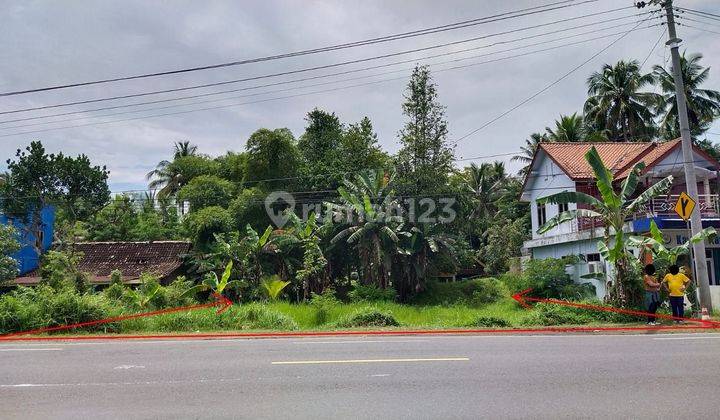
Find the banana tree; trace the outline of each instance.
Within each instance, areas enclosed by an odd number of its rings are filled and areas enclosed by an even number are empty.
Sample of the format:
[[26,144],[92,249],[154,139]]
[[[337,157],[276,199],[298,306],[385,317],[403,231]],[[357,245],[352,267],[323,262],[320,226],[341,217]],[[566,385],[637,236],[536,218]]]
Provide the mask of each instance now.
[[609,291],[610,301],[616,305],[625,307],[637,304],[640,298],[639,289],[632,286],[636,280],[631,274],[631,257],[626,248],[627,239],[623,230],[626,221],[653,198],[666,193],[672,184],[674,178],[670,175],[656,183],[632,199],[639,182],[640,174],[645,167],[643,162],[637,163],[626,178],[621,182],[619,190],[616,190],[612,173],[605,165],[596,149],[592,147],[585,155],[586,160],[592,168],[599,193],[599,198],[581,192],[565,191],[538,199],[539,204],[549,203],[560,204],[574,203],[590,207],[570,210],[560,213],[538,228],[538,234],[542,234],[564,223],[577,218],[590,217],[599,219],[605,228],[603,238],[598,245],[598,249],[603,258],[614,266],[614,281]]
[[199,292],[209,290],[218,295],[222,295],[226,288],[232,285],[241,284],[241,282],[237,280],[229,280],[232,272],[233,262],[229,261],[226,266],[220,279],[214,271],[207,273],[201,284],[191,287],[182,294],[181,297],[194,296]]
[[276,275],[264,278],[261,282],[261,285],[270,299],[274,301],[277,300],[280,294],[286,286],[287,287],[291,282],[282,280]]
[[389,286],[389,273],[392,261],[391,259],[399,239],[395,227],[403,221],[402,217],[392,212],[398,209],[397,203],[392,196],[392,190],[386,190],[390,178],[381,172],[370,172],[357,175],[355,183],[346,180],[343,187],[337,188],[341,198],[341,203],[325,203],[327,208],[333,215],[334,220],[344,220],[342,230],[331,239],[331,244],[335,244],[343,240],[349,245],[357,248],[360,257],[362,277],[365,284],[374,284],[383,289]]
[[633,236],[629,238],[629,244],[634,247],[640,249],[650,249],[656,259],[665,260],[671,265],[676,264],[679,256],[688,254],[691,246],[696,243],[702,242],[717,235],[716,230],[712,227],[706,228],[694,235],[687,241],[679,246],[671,247],[667,247],[661,232],[653,219],[650,224],[650,237],[640,236]]

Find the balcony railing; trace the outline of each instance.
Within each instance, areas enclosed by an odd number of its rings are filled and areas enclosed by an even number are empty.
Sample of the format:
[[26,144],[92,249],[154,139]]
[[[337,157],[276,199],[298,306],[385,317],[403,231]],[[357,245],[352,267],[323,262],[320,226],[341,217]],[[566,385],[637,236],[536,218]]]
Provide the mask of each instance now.
[[[653,217],[667,217],[676,218],[680,217],[673,211],[680,195],[670,195],[664,197],[654,198],[644,205],[633,215],[632,220]],[[720,197],[716,194],[699,194],[699,199],[696,205],[695,211],[699,211],[702,217],[720,217]],[[602,222],[599,218],[583,217],[572,222],[572,231],[577,232],[591,230],[604,227]]]

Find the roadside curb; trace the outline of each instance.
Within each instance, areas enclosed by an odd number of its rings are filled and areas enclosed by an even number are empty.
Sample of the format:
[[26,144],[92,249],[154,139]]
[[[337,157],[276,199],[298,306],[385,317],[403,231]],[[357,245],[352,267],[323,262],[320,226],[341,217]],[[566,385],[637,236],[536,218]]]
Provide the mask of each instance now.
[[73,335],[17,337],[0,338],[0,342],[37,341],[81,341],[104,340],[146,340],[151,339],[188,340],[237,339],[289,338],[340,336],[411,336],[434,335],[519,335],[577,333],[581,335],[602,335],[608,332],[646,332],[647,334],[660,333],[671,331],[702,332],[710,330],[719,330],[720,327],[707,325],[675,325],[671,326],[602,327],[555,327],[512,329],[457,329],[435,330],[356,330],[334,331],[302,331],[262,332],[204,333],[131,335],[123,334],[101,335]]

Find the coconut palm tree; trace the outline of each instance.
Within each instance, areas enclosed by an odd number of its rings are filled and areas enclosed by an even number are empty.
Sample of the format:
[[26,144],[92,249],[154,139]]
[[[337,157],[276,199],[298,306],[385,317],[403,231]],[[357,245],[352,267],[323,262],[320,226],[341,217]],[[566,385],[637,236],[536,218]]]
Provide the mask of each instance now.
[[[183,185],[184,181],[177,168],[173,166],[171,161],[163,160],[157,164],[156,168],[146,174],[146,179],[150,181],[148,188],[152,190],[159,189],[157,193],[158,197],[165,197],[174,196],[180,189]],[[195,156],[197,152],[197,146],[193,145],[188,141],[174,142],[174,148],[173,161],[186,156]]]
[[645,190],[635,198],[631,198],[638,185],[640,173],[646,165],[642,162],[637,163],[629,175],[622,181],[619,192],[614,187],[612,174],[602,161],[596,149],[592,147],[584,157],[593,169],[600,198],[576,191],[564,191],[537,200],[539,204],[548,203],[558,204],[575,203],[590,207],[565,211],[557,215],[538,228],[538,234],[542,234],[563,223],[580,217],[591,217],[600,219],[604,226],[604,237],[598,244],[598,249],[603,259],[614,265],[614,281],[609,293],[610,301],[622,307],[632,306],[638,303],[640,292],[638,284],[632,276],[631,256],[627,251],[626,237],[623,228],[627,219],[629,218],[651,199],[664,193],[671,187],[673,176],[668,176]]
[[585,130],[583,118],[575,113],[571,115],[560,115],[560,119],[555,121],[555,128],[546,127],[547,138],[551,141],[560,142],[580,142],[585,141]]
[[525,139],[525,146],[520,147],[520,154],[516,155],[511,158],[511,161],[517,161],[525,165],[525,166],[518,171],[518,175],[525,176],[529,170],[531,162],[540,143],[548,141],[546,134],[536,133],[532,133],[529,139]]
[[472,218],[478,218],[482,220],[489,220],[492,216],[496,208],[495,204],[502,192],[502,185],[507,177],[503,162],[495,162],[493,163],[484,163],[479,166],[473,163],[467,170],[467,178],[465,182],[465,189],[472,194],[475,207],[469,216]]
[[651,92],[643,92],[644,88],[652,84],[654,79],[651,74],[641,74],[639,62],[634,60],[627,62],[622,60],[613,65],[605,64],[601,71],[593,73],[587,80],[589,97],[584,106],[585,117],[590,125],[607,131],[610,138],[625,141],[633,141],[643,137],[647,140],[651,139],[655,131],[653,109],[657,102],[657,95]]
[[[687,108],[692,137],[699,136],[709,128],[712,122],[720,113],[720,92],[701,88],[701,86],[709,77],[709,67],[704,68],[699,64],[703,54],[692,54],[688,56],[683,52],[680,61],[683,78]],[[668,70],[656,64],[653,68],[653,75],[662,92],[658,105],[658,113],[661,119],[659,124],[662,136],[667,139],[672,139],[680,136],[679,129],[677,102],[675,91],[675,86],[671,66]]]

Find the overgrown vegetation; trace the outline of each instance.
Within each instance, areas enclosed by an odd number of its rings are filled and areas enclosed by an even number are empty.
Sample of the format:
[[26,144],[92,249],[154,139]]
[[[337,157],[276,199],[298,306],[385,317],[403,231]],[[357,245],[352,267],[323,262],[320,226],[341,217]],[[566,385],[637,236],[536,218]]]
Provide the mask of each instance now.
[[[591,285],[575,284],[565,270],[565,260],[531,260],[522,274],[509,272],[530,235],[529,204],[519,200],[527,167],[517,176],[508,173],[503,162],[487,162],[456,169],[454,144],[448,140],[449,126],[439,92],[427,67],[417,66],[413,72],[402,100],[403,125],[397,137],[398,152],[392,156],[381,148],[370,118],[346,124],[333,112],[314,108],[306,116],[306,128],[297,138],[288,128],[260,128],[248,137],[244,151],[230,151],[220,156],[208,156],[188,141],[175,143],[171,159],[162,161],[147,175],[150,192],[110,197],[105,167],[92,165],[87,157],[47,153],[40,142],[33,142],[8,162],[8,173],[0,175],[0,209],[36,238],[30,245],[40,254],[41,211],[49,207],[56,209],[55,249],[45,254],[39,271],[43,281],[36,289],[18,288],[0,297],[3,332],[205,302],[212,293],[223,294],[242,304],[216,317],[211,309],[125,322],[101,328],[136,331],[358,327],[404,325],[422,327],[504,327],[512,325],[592,322],[584,315],[565,308],[541,306],[529,315],[517,309],[509,294],[532,287],[538,296],[578,300],[595,296]],[[677,136],[677,119],[668,70],[656,66],[651,74],[643,74],[637,61],[621,61],[592,74],[588,81],[589,95],[582,113],[561,116],[554,126],[532,136],[514,159],[529,164],[540,142],[571,142],[605,140],[663,140]],[[646,201],[668,189],[670,177],[637,196],[635,192],[642,165],[636,166],[617,189],[611,174],[594,149],[586,156],[595,173],[600,197],[564,192],[543,198],[540,202],[587,205],[552,218],[541,232],[575,217],[599,217],[607,228],[599,252],[614,265],[616,276],[610,291],[613,304],[635,306],[640,296],[639,262],[628,254],[622,226],[626,218]],[[193,242],[186,275],[165,286],[146,273],[136,289],[125,285],[119,272],[113,273],[109,287],[95,291],[77,265],[79,257],[67,245],[77,241],[139,241],[183,239]],[[699,65],[700,55],[683,57],[693,137],[706,131],[720,110],[720,93],[701,88],[708,72]],[[0,228],[0,282],[15,275],[16,265],[9,255],[17,251],[16,231]],[[461,272],[490,277],[446,283],[438,282]],[[697,143],[716,158],[720,151],[709,141]],[[645,91],[653,83],[660,87],[661,95]],[[646,241],[658,255],[668,250]]]

